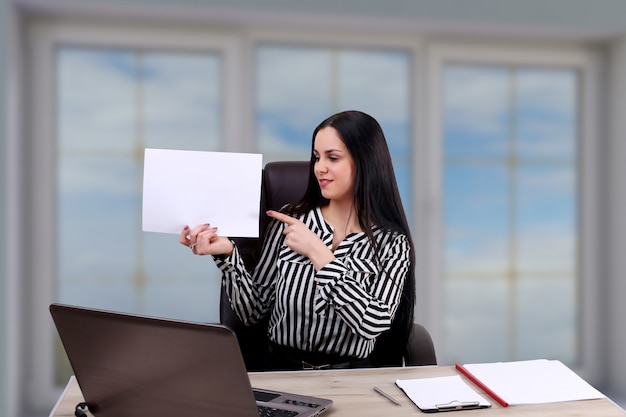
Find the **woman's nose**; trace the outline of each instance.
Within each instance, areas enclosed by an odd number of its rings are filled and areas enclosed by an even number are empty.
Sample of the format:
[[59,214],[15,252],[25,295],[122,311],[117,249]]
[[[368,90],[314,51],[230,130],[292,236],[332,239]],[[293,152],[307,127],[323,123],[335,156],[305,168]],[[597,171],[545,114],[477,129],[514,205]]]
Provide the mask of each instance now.
[[327,168],[325,163],[321,160],[318,160],[315,166],[315,170],[320,173],[323,173],[327,171]]

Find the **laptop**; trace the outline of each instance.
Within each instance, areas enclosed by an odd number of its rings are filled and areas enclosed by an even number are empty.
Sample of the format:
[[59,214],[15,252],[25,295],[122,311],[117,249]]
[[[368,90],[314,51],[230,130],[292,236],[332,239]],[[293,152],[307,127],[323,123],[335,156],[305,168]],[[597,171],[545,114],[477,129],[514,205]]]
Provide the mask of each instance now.
[[97,417],[166,417],[178,416],[193,417],[200,416],[259,417],[269,412],[281,417],[313,417],[332,407],[332,400],[303,395],[252,388],[235,334],[226,326],[144,316],[58,304],[50,305],[50,312],[78,383],[90,412]]

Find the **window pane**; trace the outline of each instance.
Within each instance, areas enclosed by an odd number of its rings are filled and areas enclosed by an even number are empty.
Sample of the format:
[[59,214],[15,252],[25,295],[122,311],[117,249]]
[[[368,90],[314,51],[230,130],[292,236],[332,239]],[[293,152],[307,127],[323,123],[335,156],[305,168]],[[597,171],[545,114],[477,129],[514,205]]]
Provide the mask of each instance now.
[[408,155],[410,150],[408,138],[410,125],[406,122],[410,116],[410,94],[409,87],[410,57],[406,52],[358,50],[342,50],[338,57],[338,69],[340,82],[338,88],[338,109],[357,109],[372,115],[384,126],[384,130],[391,152],[396,155]]
[[220,56],[152,53],[143,53],[141,57],[140,86],[143,94],[144,130],[146,146],[157,148],[170,148],[196,150],[218,150],[221,130],[221,81],[220,72],[221,61]]
[[264,156],[264,162],[279,160],[308,160],[311,152],[311,136],[314,128],[325,118],[336,112],[346,110],[360,110],[370,114],[378,120],[384,131],[390,148],[405,209],[410,213],[410,158],[410,53],[400,50],[380,50],[345,48],[284,46],[263,45],[257,48],[257,106],[256,110],[257,146]]
[[508,300],[509,286],[501,277],[484,274],[479,278],[456,280],[447,280],[445,285],[446,315],[444,321],[444,350],[448,353],[444,363],[492,362],[506,359],[508,352],[507,331],[509,327]]
[[377,119],[383,129],[392,157],[398,184],[400,188],[405,210],[410,210],[409,190],[411,179],[410,122],[410,56],[407,52],[389,50],[381,51],[357,49],[343,49],[338,54],[338,103],[337,108],[342,110],[353,109],[364,111]]
[[529,271],[557,271],[575,276],[576,254],[576,199],[575,180],[572,167],[554,164],[549,166],[541,165],[529,165],[520,167],[518,174],[517,195],[517,204],[518,254],[518,264],[520,268]]
[[445,203],[444,210],[445,226],[445,265],[447,274],[497,272],[505,270],[507,263],[509,225],[506,208],[508,201],[508,183],[505,169],[501,166],[462,166],[450,164],[446,167],[444,179]]
[[263,153],[264,163],[279,160],[308,160],[309,156],[312,131],[317,124],[331,113],[332,105],[331,98],[332,52],[325,48],[277,47],[265,46],[257,49],[257,105],[256,109],[257,139],[257,148]]
[[101,50],[64,48],[59,50],[57,63],[58,67],[58,146],[61,151],[87,151],[91,152],[122,151],[128,152],[134,148],[135,126],[133,122],[135,92],[134,85],[136,73],[134,54],[130,51],[120,50]]
[[127,281],[132,276],[136,261],[132,249],[141,230],[140,220],[135,214],[140,206],[140,196],[136,192],[136,187],[139,177],[134,161],[130,158],[122,156],[105,157],[92,154],[83,156],[59,155],[59,211],[58,235],[59,243],[59,290],[63,295],[79,291],[78,287],[90,285],[103,285]]
[[[204,150],[219,150],[221,110],[220,72],[221,60],[218,54],[187,54],[147,52],[123,49],[95,49],[64,47],[57,51],[58,76],[57,229],[57,302],[136,313],[209,322],[219,321],[220,274],[211,261],[190,255],[188,249],[179,244],[175,235],[142,232],[141,220],[143,156],[145,147]],[[64,384],[68,377],[60,375],[58,380]]]
[[445,310],[445,363],[460,358],[467,362],[528,359],[537,357],[558,358],[573,365],[577,359],[577,267],[576,263],[577,231],[576,136],[578,91],[575,71],[568,69],[541,69],[498,66],[475,66],[457,64],[445,68],[444,125],[444,236],[446,305]]
[[524,274],[520,278],[517,294],[517,341],[516,352],[518,357],[526,359],[545,358],[557,358],[566,363],[575,364],[577,359],[576,307],[576,284],[569,274],[559,276],[547,274]]
[[577,123],[576,118],[577,73],[573,70],[522,69],[515,72],[518,85],[516,101],[517,135],[518,141],[517,145],[520,157],[525,158],[545,159],[552,158],[573,163],[576,156]]
[[444,72],[445,81],[444,90],[444,130],[445,138],[444,145],[446,158],[453,158],[457,156],[468,157],[477,157],[483,159],[494,157],[501,158],[508,152],[508,142],[501,139],[509,136],[510,123],[509,100],[509,77],[507,69],[503,67],[482,67],[448,66]]

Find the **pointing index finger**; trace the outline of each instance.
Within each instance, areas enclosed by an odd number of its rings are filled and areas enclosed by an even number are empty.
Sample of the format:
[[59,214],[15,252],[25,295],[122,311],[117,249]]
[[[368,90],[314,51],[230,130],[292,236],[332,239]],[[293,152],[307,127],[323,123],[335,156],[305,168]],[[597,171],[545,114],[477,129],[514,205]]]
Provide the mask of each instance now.
[[282,213],[276,211],[270,210],[269,209],[266,213],[267,215],[280,221],[288,225],[292,225],[298,222],[298,219],[296,219],[292,217]]

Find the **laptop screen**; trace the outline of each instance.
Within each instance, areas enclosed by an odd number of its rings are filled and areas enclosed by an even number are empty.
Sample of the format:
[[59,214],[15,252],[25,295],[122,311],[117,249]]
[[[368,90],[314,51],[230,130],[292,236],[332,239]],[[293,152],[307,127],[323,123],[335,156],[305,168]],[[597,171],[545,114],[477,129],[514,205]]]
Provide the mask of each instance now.
[[146,416],[159,417],[183,415],[187,417],[218,415],[229,416],[258,416],[256,404],[236,338],[231,331],[223,326],[144,317],[53,304],[50,308],[56,326],[79,385],[91,412],[100,417]]
[[257,389],[253,392],[235,334],[229,329],[221,325],[191,322],[143,316],[57,304],[51,304],[50,311],[77,380],[90,411],[98,417],[169,417],[173,416],[198,417],[202,416],[259,417],[259,410],[287,411],[289,416],[308,417],[316,416],[332,406],[331,400],[311,396]]

